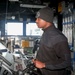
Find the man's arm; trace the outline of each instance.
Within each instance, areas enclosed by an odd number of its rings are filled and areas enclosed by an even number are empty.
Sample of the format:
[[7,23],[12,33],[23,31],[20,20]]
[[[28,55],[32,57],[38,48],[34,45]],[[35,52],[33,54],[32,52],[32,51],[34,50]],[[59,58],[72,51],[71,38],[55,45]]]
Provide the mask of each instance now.
[[58,58],[57,64],[54,65],[50,64],[48,63],[50,62],[45,63],[45,67],[52,70],[63,69],[68,67],[71,66],[71,53],[67,42],[65,41],[58,43],[54,46],[54,49]]

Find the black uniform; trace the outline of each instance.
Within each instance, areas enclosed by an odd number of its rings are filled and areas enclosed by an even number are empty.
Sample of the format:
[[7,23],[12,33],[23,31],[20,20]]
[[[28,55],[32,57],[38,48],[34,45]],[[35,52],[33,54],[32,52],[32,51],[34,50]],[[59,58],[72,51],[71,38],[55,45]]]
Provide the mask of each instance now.
[[44,62],[46,64],[46,68],[41,69],[42,74],[45,75],[68,75],[66,73],[66,69],[70,69],[71,63],[71,59],[70,50],[68,44],[67,38],[63,35],[61,31],[54,27],[56,26],[53,25],[49,27],[45,29],[44,28],[44,32],[41,39],[39,49],[37,53],[37,54],[36,58],[42,62]]

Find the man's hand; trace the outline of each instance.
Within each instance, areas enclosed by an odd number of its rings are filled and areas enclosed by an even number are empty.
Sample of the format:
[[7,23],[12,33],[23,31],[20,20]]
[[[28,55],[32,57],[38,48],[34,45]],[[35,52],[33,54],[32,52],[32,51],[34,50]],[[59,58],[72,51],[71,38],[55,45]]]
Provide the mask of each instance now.
[[42,62],[38,60],[33,59],[32,61],[37,68],[44,68],[45,67],[45,63]]

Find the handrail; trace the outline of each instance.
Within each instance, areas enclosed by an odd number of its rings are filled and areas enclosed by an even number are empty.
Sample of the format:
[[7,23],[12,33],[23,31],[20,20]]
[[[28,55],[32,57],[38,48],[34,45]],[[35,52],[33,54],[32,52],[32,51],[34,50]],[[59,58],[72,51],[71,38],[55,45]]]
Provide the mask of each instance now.
[[1,58],[4,62],[10,66],[12,65],[9,61],[0,54],[0,60]]

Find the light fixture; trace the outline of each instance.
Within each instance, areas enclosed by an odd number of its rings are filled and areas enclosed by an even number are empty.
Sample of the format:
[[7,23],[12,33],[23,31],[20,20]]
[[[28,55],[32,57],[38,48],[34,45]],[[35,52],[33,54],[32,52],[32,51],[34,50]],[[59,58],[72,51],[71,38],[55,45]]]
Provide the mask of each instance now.
[[24,7],[31,8],[42,8],[47,6],[44,5],[37,5],[25,4],[20,4],[20,7]]
[[14,20],[15,18],[15,16],[10,17]]
[[14,1],[12,2],[16,1],[20,1],[18,0],[8,0],[10,1]]

